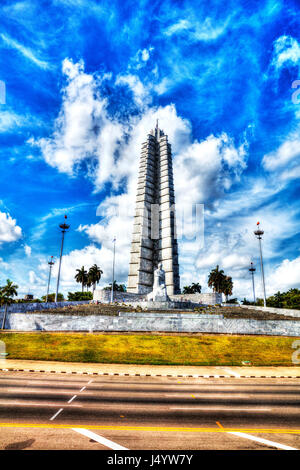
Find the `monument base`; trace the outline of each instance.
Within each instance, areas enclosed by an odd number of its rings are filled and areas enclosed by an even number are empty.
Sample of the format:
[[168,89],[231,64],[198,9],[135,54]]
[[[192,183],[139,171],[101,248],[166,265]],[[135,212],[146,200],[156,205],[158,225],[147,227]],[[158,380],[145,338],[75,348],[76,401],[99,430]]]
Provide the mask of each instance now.
[[[143,308],[160,308],[166,308],[164,307],[156,307],[156,305],[168,304],[168,308],[192,308],[201,305],[210,305],[221,304],[223,295],[214,293],[192,294],[179,294],[170,296],[169,300],[163,300],[158,302],[154,301],[147,301],[147,295],[125,292],[114,292],[114,302],[135,306],[139,305]],[[94,302],[105,303],[110,303],[111,295],[111,291],[102,289],[96,289],[94,293],[93,300]]]

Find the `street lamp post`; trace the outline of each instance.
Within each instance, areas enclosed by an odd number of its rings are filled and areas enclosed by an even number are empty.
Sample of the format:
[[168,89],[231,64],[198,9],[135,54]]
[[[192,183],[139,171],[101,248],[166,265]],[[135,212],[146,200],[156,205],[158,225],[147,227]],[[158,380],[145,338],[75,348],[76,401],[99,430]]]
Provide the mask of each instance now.
[[262,236],[264,233],[264,231],[260,229],[260,222],[257,222],[257,230],[253,232],[259,241],[260,257],[261,267],[262,283],[263,287],[264,303],[264,307],[266,307],[266,294],[265,285],[264,270],[263,263],[262,248],[261,244]]
[[250,265],[249,271],[251,274],[252,278],[252,282],[253,294],[254,304],[256,303],[255,290],[254,278],[254,274],[256,270],[256,268],[254,268],[253,263],[252,261],[251,263],[251,267]]
[[114,279],[115,263],[115,250],[116,238],[114,237],[113,241],[114,245],[113,252],[113,264],[112,277],[112,281],[111,298],[111,303],[113,303],[114,295]]
[[51,275],[51,271],[54,264],[53,257],[52,255],[50,261],[48,261],[49,269],[48,285],[47,288],[46,303],[48,302],[49,289],[50,285]]
[[[69,229],[70,225],[64,223],[59,225],[60,229],[61,227],[62,234],[62,238],[60,256],[59,265],[57,281],[57,284],[55,298],[55,302],[57,302],[58,293],[59,287],[60,276],[61,266],[62,257],[64,241],[64,236],[67,230]],[[64,218],[67,219],[67,217],[65,214]]]

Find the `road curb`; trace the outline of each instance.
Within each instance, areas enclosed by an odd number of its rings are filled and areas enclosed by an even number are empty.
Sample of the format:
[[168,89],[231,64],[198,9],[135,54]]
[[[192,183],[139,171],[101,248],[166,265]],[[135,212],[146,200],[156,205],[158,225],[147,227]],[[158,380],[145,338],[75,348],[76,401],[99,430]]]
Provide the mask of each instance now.
[[282,375],[278,376],[270,375],[263,375],[259,376],[249,375],[239,375],[241,376],[225,374],[226,375],[190,374],[162,374],[130,373],[119,373],[97,372],[75,371],[59,371],[49,370],[51,371],[36,369],[29,369],[7,368],[0,368],[0,371],[5,372],[9,372],[13,371],[20,372],[28,372],[35,373],[33,372],[46,373],[68,374],[87,375],[110,376],[151,377],[164,377],[187,378],[233,378],[237,379],[242,378],[252,378],[256,379],[263,378],[285,378],[300,379],[300,376],[292,376]]

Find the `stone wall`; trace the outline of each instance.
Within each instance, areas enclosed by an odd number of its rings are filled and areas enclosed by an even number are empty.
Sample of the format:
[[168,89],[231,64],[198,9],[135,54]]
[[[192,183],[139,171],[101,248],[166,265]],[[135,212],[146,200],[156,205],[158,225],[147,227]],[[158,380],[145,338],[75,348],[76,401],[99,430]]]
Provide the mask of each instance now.
[[243,308],[251,309],[255,310],[259,310],[268,312],[282,315],[287,316],[296,317],[300,317],[300,310],[290,309],[276,308],[272,307],[268,307],[252,306],[242,305]]
[[[119,303],[128,302],[126,303],[134,302],[139,300],[146,299],[147,296],[144,294],[138,294],[126,292],[120,292],[114,291],[114,301]],[[111,291],[109,290],[100,289],[96,289],[94,293],[93,300],[96,301],[105,303],[109,303],[111,299]]]
[[[233,334],[264,335],[300,337],[300,322],[284,320],[276,321],[262,321],[247,319],[227,319],[220,315],[209,315],[188,313],[186,314],[176,314],[172,313],[166,314],[144,313],[130,313],[122,312],[119,317],[94,315],[82,316],[54,314],[25,313],[11,313],[7,316],[5,328],[21,331],[96,331],[169,332],[190,332]],[[2,323],[3,312],[0,315],[0,322]]]
[[[69,305],[74,305],[87,304],[91,302],[92,301],[87,300],[85,301],[72,301],[54,302],[44,303],[46,302],[38,303],[17,303],[11,304],[8,308],[7,312],[27,312],[41,310],[65,307]],[[1,307],[0,312],[4,312],[5,307]]]
[[214,293],[197,293],[193,294],[182,294],[174,295],[170,296],[171,300],[178,301],[185,301],[192,302],[200,304],[209,305],[221,304],[222,302],[222,294]]

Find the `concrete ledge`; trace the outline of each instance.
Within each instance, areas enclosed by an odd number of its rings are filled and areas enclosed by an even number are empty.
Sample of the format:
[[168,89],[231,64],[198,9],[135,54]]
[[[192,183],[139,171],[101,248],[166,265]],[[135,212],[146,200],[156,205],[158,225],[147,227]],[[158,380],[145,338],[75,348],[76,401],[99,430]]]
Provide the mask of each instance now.
[[8,372],[12,371],[31,372],[74,374],[80,374],[104,376],[139,376],[189,378],[205,378],[209,379],[222,378],[242,379],[245,378],[269,378],[276,379],[283,378],[300,379],[300,367],[268,366],[255,367],[235,366],[181,366],[121,364],[83,363],[72,363],[52,361],[40,361],[9,359],[0,365],[0,371]]
[[243,304],[243,308],[245,308],[255,310],[259,310],[272,313],[283,315],[285,316],[300,317],[300,310],[291,309],[287,309],[270,307],[264,307],[256,306],[248,305],[250,306],[244,305]]
[[[120,316],[88,315],[84,316],[63,314],[31,313],[24,314],[20,313],[11,313],[7,315],[5,329],[11,329],[19,331],[91,331],[142,332],[149,333],[154,332],[195,333],[199,332],[204,333],[238,334],[253,335],[266,335],[300,337],[300,321],[282,320],[275,321],[267,320],[237,319],[214,318],[212,314],[211,318],[203,317],[199,314],[189,314],[186,318],[186,314],[170,315],[152,315],[144,315],[144,311],[143,315],[129,316]],[[0,322],[2,322],[3,314],[0,314]]]
[[[52,302],[47,302],[49,303],[44,302],[38,303],[19,303],[11,304],[8,308],[7,313],[16,313],[29,312],[33,311],[65,307],[70,305],[74,305],[89,304],[92,300],[87,300],[85,301],[74,301]],[[5,307],[0,307],[0,313],[4,311]]]

